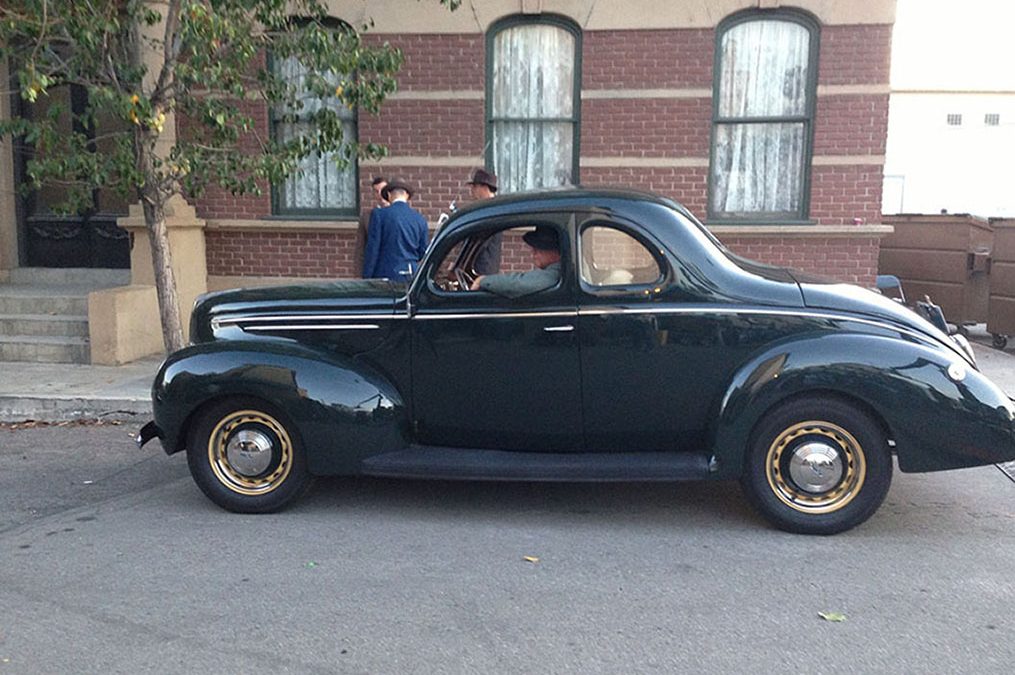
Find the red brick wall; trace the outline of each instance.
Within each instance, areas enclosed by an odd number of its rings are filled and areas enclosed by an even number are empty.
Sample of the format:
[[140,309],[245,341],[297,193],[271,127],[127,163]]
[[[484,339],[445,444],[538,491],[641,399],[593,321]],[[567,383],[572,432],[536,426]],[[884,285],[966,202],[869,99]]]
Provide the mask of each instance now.
[[[627,186],[652,191],[675,199],[703,218],[706,212],[712,109],[709,95],[684,98],[589,98],[581,100],[581,156],[588,161],[580,170],[580,181],[587,186]],[[460,158],[483,157],[485,140],[485,100],[471,97],[458,100],[389,100],[380,114],[360,116],[360,141],[387,144],[391,158],[423,157],[430,166],[370,165],[361,166],[361,203],[366,211],[371,205],[370,179],[375,175],[400,176],[420,187],[413,203],[432,223],[452,199],[469,200],[465,181],[471,169]],[[851,225],[857,217],[867,224],[880,222],[882,167],[875,162],[834,164],[834,156],[883,156],[887,131],[888,95],[834,90],[818,97],[813,153],[822,159],[811,171],[810,219],[822,225]],[[638,89],[711,90],[715,31],[711,29],[590,31],[583,33],[582,82],[584,91]],[[217,230],[208,233],[208,272],[218,275],[355,276],[353,231],[318,233],[258,233]],[[420,34],[367,35],[370,43],[388,42],[402,49],[406,62],[399,76],[399,92],[485,91],[485,35]],[[819,82],[827,86],[884,86],[888,84],[891,25],[821,26]],[[827,239],[788,237],[759,240],[731,238],[735,245],[749,248],[746,255],[867,283],[876,271],[877,238]],[[258,219],[270,215],[270,195],[237,197],[214,188],[194,202],[200,217],[212,219]],[[636,160],[640,163],[678,159],[693,166],[602,167],[586,165]],[[259,134],[268,134],[267,110],[246,102],[256,118]]]
[[589,31],[583,35],[582,85],[584,89],[712,88],[712,64],[714,48],[714,30],[710,29]]
[[305,277],[350,277],[359,275],[353,273],[355,232],[256,232],[211,230],[206,232],[208,274],[216,276],[282,276]]
[[865,286],[873,286],[878,267],[878,241],[876,237],[837,238],[805,237],[758,237],[726,235],[720,238],[734,252],[746,258],[773,265],[792,268],[849,283],[855,283]]
[[851,85],[884,84],[889,83],[892,25],[871,24],[865,25],[823,26],[821,30],[821,41],[819,57],[819,83],[829,85]]
[[588,99],[582,102],[581,151],[583,157],[692,157],[707,158],[709,154],[711,116],[711,100],[700,98],[672,99]]

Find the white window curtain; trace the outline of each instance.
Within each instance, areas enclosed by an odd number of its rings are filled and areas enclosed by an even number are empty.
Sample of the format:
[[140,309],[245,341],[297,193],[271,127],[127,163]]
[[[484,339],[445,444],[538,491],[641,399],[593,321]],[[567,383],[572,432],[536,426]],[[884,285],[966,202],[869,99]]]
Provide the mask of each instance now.
[[575,35],[562,27],[546,24],[529,24],[511,27],[497,32],[493,42],[492,91],[490,106],[493,163],[502,191],[507,192],[544,187],[565,185],[573,183],[575,119]]
[[755,20],[737,24],[722,34],[719,47],[719,86],[711,177],[711,213],[718,218],[760,216],[803,217],[803,194],[809,123],[810,30],[798,23],[780,20]]
[[[355,212],[358,202],[356,164],[354,160],[340,170],[335,163],[336,153],[316,154],[309,155],[300,162],[298,171],[277,189],[278,210],[282,212],[334,212],[338,211]],[[294,58],[276,60],[275,66],[280,76],[291,82],[299,82],[302,107],[298,112],[301,118],[307,120],[323,106],[332,106],[343,121],[344,138],[355,143],[357,136],[355,112],[335,98],[322,100],[315,96],[303,86],[307,70]],[[295,123],[275,123],[275,132],[279,141],[286,141],[313,133],[313,123],[308,120]],[[338,76],[333,76],[335,86],[341,83]]]

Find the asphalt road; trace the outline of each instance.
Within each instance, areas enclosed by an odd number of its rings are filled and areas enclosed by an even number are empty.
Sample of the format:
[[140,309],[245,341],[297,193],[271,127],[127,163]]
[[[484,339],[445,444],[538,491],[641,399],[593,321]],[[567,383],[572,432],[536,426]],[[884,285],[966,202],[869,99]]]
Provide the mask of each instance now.
[[[994,467],[937,474],[897,474],[886,504],[867,524],[831,538],[795,536],[770,529],[750,511],[735,484],[634,485],[492,484],[343,479],[320,481],[308,497],[283,514],[241,517],[218,510],[190,482],[183,456],[165,457],[155,443],[136,451],[127,426],[0,430],[0,673],[396,673],[605,672],[1010,673],[1015,659],[1015,589],[1015,484]],[[841,612],[845,622],[826,622],[818,612]]]

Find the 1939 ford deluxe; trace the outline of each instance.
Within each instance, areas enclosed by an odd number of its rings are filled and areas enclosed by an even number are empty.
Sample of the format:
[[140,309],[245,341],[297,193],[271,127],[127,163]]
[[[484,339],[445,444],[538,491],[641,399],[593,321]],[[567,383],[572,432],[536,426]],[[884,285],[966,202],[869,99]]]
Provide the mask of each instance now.
[[[363,280],[214,293],[199,298],[192,316],[191,345],[167,358],[153,384],[154,420],[139,433],[139,444],[157,436],[168,454],[186,449],[191,474],[208,498],[230,511],[275,511],[302,493],[314,475],[354,474],[409,478],[551,481],[676,481],[690,479],[739,479],[752,504],[776,526],[794,532],[829,534],[852,528],[874,514],[890,488],[894,454],[903,473],[954,469],[1015,459],[1013,401],[978,371],[968,342],[946,334],[904,306],[860,287],[807,280],[794,272],[742,260],[723,247],[687,210],[670,200],[635,192],[575,189],[502,197],[460,210],[439,230],[411,281]],[[561,257],[559,282],[515,299],[473,289],[476,258],[493,235],[500,233],[502,271],[530,268],[522,236],[538,227],[557,232]]]

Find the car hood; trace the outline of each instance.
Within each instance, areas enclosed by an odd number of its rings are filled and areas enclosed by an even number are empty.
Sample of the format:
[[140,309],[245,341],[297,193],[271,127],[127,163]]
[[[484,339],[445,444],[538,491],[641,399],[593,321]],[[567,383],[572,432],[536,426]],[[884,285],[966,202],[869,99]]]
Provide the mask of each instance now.
[[255,288],[243,288],[204,294],[196,300],[191,322],[191,337],[200,341],[211,338],[211,320],[228,316],[271,315],[284,315],[296,313],[393,313],[396,303],[406,294],[406,285],[381,279],[348,280]]

